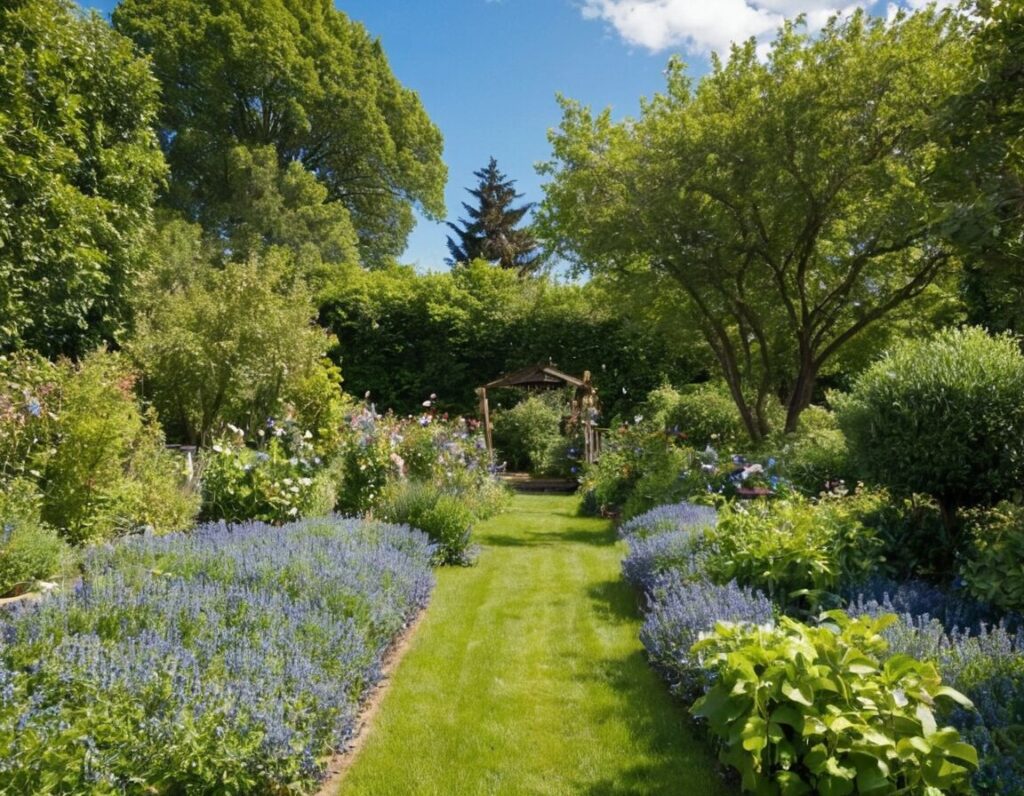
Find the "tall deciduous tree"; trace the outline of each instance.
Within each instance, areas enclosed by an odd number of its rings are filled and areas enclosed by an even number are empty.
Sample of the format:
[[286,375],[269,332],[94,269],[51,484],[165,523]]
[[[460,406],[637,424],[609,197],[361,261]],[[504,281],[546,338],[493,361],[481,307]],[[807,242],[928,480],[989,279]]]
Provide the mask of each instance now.
[[111,30],[97,15],[84,16],[67,0],[12,0],[0,6],[0,351],[29,346],[49,355],[77,356],[118,336],[130,317],[128,294],[146,238],[156,188],[166,171],[151,125],[156,115],[158,90],[145,61],[135,55],[131,42]]
[[114,13],[114,24],[150,54],[164,94],[159,133],[173,172],[168,203],[211,229],[232,224],[231,155],[240,147],[274,147],[282,173],[297,161],[328,189],[328,199],[342,204],[351,214],[366,265],[377,265],[401,253],[414,222],[413,207],[418,206],[431,219],[444,216],[443,190],[446,179],[441,133],[428,117],[416,93],[402,86],[392,73],[380,42],[334,7],[330,0],[125,0]]
[[950,220],[948,207],[934,201],[932,179],[939,150],[936,110],[962,87],[967,48],[956,16],[929,10],[886,22],[859,12],[834,20],[812,37],[797,22],[784,26],[763,62],[752,42],[733,48],[727,63],[714,59],[711,73],[694,88],[677,61],[669,66],[667,92],[643,103],[640,118],[614,124],[608,112],[596,116],[577,103],[565,101],[562,127],[551,135],[556,159],[545,168],[550,177],[543,212],[545,237],[593,269],[671,278],[687,297],[680,311],[693,316],[716,357],[750,434],[757,441],[771,431],[766,409],[773,392],[787,404],[786,430],[793,431],[824,366],[855,337],[922,293],[952,262],[939,233]]
[[972,320],[991,329],[1024,331],[1024,59],[1024,4],[1002,0],[979,0],[975,10],[976,27],[973,32],[973,79],[968,90],[952,104],[949,118],[954,144],[948,155],[951,201],[963,201],[966,193],[971,223],[962,225],[956,237],[964,247],[964,295]]
[[498,167],[496,159],[492,158],[484,169],[474,172],[479,181],[478,186],[467,191],[477,200],[475,205],[462,203],[468,217],[460,220],[460,225],[448,223],[458,239],[449,237],[447,243],[451,255],[450,264],[468,263],[479,258],[525,275],[537,269],[542,261],[538,243],[531,230],[520,226],[534,205],[513,206],[523,196],[515,191],[515,181],[508,178]]

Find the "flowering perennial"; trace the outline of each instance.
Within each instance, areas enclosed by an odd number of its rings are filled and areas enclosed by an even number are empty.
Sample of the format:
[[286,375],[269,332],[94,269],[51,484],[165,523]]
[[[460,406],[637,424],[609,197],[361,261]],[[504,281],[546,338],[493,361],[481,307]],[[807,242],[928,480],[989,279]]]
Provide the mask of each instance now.
[[332,518],[273,528],[255,522],[237,527],[208,526],[190,535],[140,537],[90,553],[83,583],[75,590],[14,611],[0,626],[0,792],[72,792],[192,792],[276,793],[309,791],[323,775],[325,757],[342,748],[352,734],[359,701],[379,677],[383,655],[396,636],[427,602],[432,585],[431,546],[423,535],[403,527]]

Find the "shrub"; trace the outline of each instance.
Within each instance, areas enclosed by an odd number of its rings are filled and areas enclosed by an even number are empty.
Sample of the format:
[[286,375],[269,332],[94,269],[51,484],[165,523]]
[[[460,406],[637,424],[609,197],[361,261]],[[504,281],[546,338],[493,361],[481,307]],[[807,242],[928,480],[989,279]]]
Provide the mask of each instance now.
[[857,479],[857,470],[852,463],[847,442],[833,414],[819,407],[810,407],[801,416],[801,426],[798,433],[785,440],[779,455],[782,462],[784,474],[794,487],[806,494],[815,495],[837,486],[847,485],[852,488]]
[[[510,409],[496,412],[493,418],[493,434],[495,446],[506,460],[510,469],[537,472],[543,471],[550,448],[562,442],[560,430],[562,412],[552,399],[538,396],[530,396]],[[561,393],[553,393],[557,398],[561,398]]]
[[824,794],[922,792],[967,793],[971,773],[977,766],[977,752],[951,727],[938,728],[932,707],[937,701],[970,706],[965,696],[943,684],[935,666],[900,654],[882,661],[887,648],[881,633],[896,617],[850,619],[840,612],[829,612],[817,628],[783,617],[778,628],[719,624],[711,636],[695,644],[694,653],[703,657],[715,676],[714,686],[693,706],[693,714],[705,719],[721,746],[721,759],[739,771],[745,791]]
[[1004,610],[1024,613],[1024,512],[1024,506],[1008,503],[1003,503],[991,509],[970,511],[965,524],[969,540],[967,559],[962,566],[962,576],[968,591],[976,598],[993,604]]
[[746,432],[734,400],[724,384],[714,383],[706,383],[687,386],[678,390],[668,386],[664,386],[648,394],[645,410],[651,422],[657,426],[683,438],[696,447],[733,445],[746,439]]
[[703,578],[690,578],[679,572],[667,572],[654,580],[649,589],[649,600],[640,637],[653,664],[667,680],[675,693],[690,703],[701,695],[710,683],[699,656],[692,655],[691,649],[703,633],[709,632],[720,621],[759,625],[771,622],[773,615],[773,605],[762,593],[739,587],[734,581],[724,585],[714,584]]
[[715,526],[718,513],[713,507],[683,503],[659,506],[643,514],[636,516],[619,526],[618,532],[621,538],[643,538],[673,531],[681,531]]
[[199,248],[194,261],[184,268],[174,262],[162,264],[140,291],[144,303],[139,307],[137,331],[128,348],[144,377],[144,389],[173,439],[206,445],[226,433],[229,424],[241,428],[249,438],[255,438],[268,417],[292,417],[319,440],[319,434],[326,434],[325,445],[332,442],[341,412],[340,373],[324,359],[335,340],[315,324],[316,311],[309,291],[297,276],[295,266],[283,251],[274,249],[261,258],[221,266],[208,260]]
[[199,501],[184,487],[183,470],[178,460],[165,450],[162,432],[153,415],[141,411],[132,390],[135,376],[119,355],[96,351],[76,366],[66,362],[49,370],[49,375],[30,388],[20,387],[26,412],[33,418],[29,425],[19,424],[15,410],[14,430],[16,434],[32,435],[34,442],[29,448],[20,447],[17,454],[26,456],[25,463],[11,470],[37,483],[43,497],[40,509],[42,519],[74,543],[106,539],[147,525],[162,533],[190,526],[194,519]]
[[29,589],[33,581],[52,576],[61,571],[68,559],[68,548],[52,527],[42,522],[39,516],[41,497],[31,482],[26,480],[15,480],[0,490],[0,596]]
[[468,564],[472,561],[471,533],[475,518],[470,506],[456,495],[446,493],[430,482],[399,480],[388,485],[377,508],[378,515],[386,521],[408,525],[424,532],[436,546],[435,562],[439,564]]
[[717,528],[710,535],[710,553],[707,563],[709,573],[718,583],[735,579],[743,585],[761,589],[784,605],[820,605],[827,595],[836,594],[842,579],[859,580],[872,573],[882,559],[880,540],[859,522],[855,515],[838,500],[812,504],[796,498],[771,502],[760,501],[743,505],[725,505],[720,511]]
[[15,610],[4,626],[4,643],[0,648],[0,745],[8,762],[0,768],[0,791],[7,793],[137,793],[141,781],[175,793],[290,793],[311,791],[324,774],[324,759],[345,747],[355,730],[359,703],[380,676],[383,657],[395,638],[427,601],[432,586],[431,547],[423,535],[392,526],[334,519],[273,528],[256,523],[229,530],[210,526],[189,535],[147,536],[92,550],[86,560],[84,586]]
[[[837,397],[838,414],[853,456],[866,478],[904,495],[923,493],[934,496],[943,512],[946,528],[954,532],[956,508],[994,502],[1009,495],[1024,478],[1024,370],[1024,358],[1016,340],[1006,336],[994,337],[977,328],[945,330],[929,340],[904,342],[859,377],[849,395]],[[939,544],[953,544],[955,537]]]
[[281,435],[272,437],[263,451],[246,448],[240,436],[219,441],[202,453],[202,515],[205,520],[222,520],[233,523],[255,520],[278,524],[301,518],[327,514],[333,509],[335,501],[334,475],[313,452],[311,443],[301,441],[289,445]]

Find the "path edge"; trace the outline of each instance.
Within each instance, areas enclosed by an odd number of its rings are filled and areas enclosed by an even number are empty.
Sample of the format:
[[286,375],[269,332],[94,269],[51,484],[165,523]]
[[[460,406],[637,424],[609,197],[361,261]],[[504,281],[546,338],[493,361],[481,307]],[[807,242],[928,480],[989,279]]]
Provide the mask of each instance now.
[[372,729],[374,721],[390,688],[394,674],[412,645],[414,639],[431,605],[427,604],[416,616],[389,648],[382,663],[381,676],[373,686],[369,695],[360,706],[357,716],[357,729],[343,751],[337,753],[329,758],[326,765],[326,776],[314,796],[337,796],[345,778],[365,746]]

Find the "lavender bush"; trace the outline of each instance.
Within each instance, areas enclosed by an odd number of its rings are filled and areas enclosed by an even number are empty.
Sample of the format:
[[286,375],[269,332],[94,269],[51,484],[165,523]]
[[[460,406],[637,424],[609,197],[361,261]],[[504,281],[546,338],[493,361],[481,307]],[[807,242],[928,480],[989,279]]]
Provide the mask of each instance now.
[[935,662],[945,682],[966,695],[974,704],[975,710],[956,709],[947,718],[979,752],[980,766],[973,778],[973,785],[980,794],[1024,794],[1024,633],[1019,628],[1019,617],[1005,618],[997,624],[990,623],[991,612],[982,605],[921,582],[891,584],[876,580],[866,594],[860,593],[850,604],[850,613],[876,616],[886,613],[896,613],[900,620],[884,631],[891,654],[906,654],[918,659]]
[[351,738],[359,700],[379,677],[382,658],[395,636],[427,601],[432,585],[430,561],[433,550],[423,535],[400,527],[329,518],[274,528],[254,523],[234,529],[210,526],[189,535],[139,538],[91,553],[79,589],[12,612],[0,629],[0,792],[107,792],[282,793],[309,791],[322,776],[324,759]]
[[773,620],[773,605],[762,593],[739,587],[734,581],[720,586],[703,579],[690,579],[679,572],[672,571],[660,576],[653,583],[649,593],[649,602],[641,637],[652,662],[667,679],[675,692],[690,701],[702,693],[706,685],[707,672],[691,653],[691,648],[701,633],[709,631],[720,621],[743,622],[762,625]]
[[683,502],[682,503],[659,506],[629,520],[619,527],[619,535],[626,539],[647,537],[672,531],[694,530],[701,528],[714,527],[717,521],[717,511],[712,507]]

